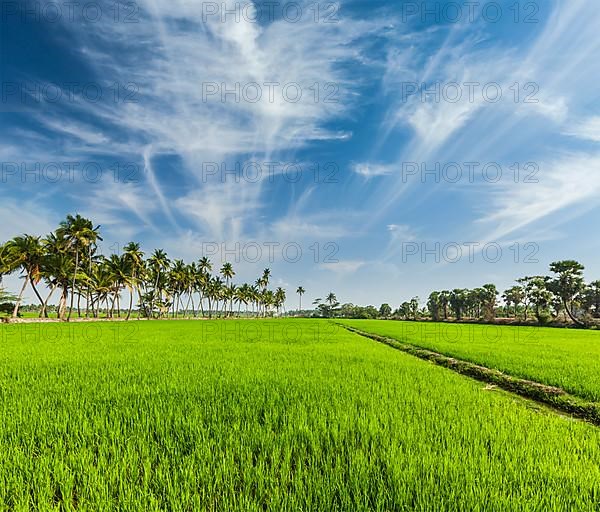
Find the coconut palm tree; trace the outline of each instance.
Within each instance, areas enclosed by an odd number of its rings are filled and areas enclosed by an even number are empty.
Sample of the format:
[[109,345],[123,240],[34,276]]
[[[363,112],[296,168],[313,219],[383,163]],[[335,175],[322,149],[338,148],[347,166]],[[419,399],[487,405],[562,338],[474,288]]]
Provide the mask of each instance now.
[[190,305],[191,303],[191,312],[195,317],[195,306],[193,296],[195,292],[196,288],[196,280],[198,273],[197,265],[194,261],[186,266],[184,284],[184,291],[188,298],[185,309],[188,313],[187,317],[189,318]]
[[261,299],[263,304],[263,316],[266,317],[270,312],[270,308],[275,305],[275,296],[273,291],[271,290],[264,289],[261,295]]
[[174,261],[169,273],[169,284],[173,297],[173,308],[172,315],[174,319],[177,315],[178,317],[181,294],[183,294],[186,286],[187,265],[180,259]]
[[143,276],[144,262],[144,254],[140,249],[140,244],[133,242],[129,242],[123,249],[123,254],[124,262],[127,266],[127,287],[130,288],[130,300],[126,320],[129,320],[131,314],[133,303],[133,291],[134,289],[138,297],[139,306],[138,315],[138,319],[142,308],[142,300],[140,288],[140,281]]
[[284,289],[280,287],[278,287],[275,292],[274,295],[274,304],[276,308],[278,316],[280,313],[280,311],[284,306],[286,298],[286,293]]
[[12,316],[13,318],[17,317],[19,308],[27,285],[30,284],[40,303],[43,307],[44,302],[35,285],[42,279],[42,269],[45,257],[44,249],[39,237],[28,235],[22,235],[14,238],[7,243],[7,252],[5,265],[13,269],[13,271],[22,271],[24,282],[16,301]]
[[244,283],[243,285],[239,286],[236,290],[235,296],[235,300],[238,305],[238,314],[237,312],[238,319],[241,315],[241,306],[243,303],[246,307],[246,315],[248,312],[248,303],[251,298],[251,290],[248,284]]
[[223,282],[218,276],[213,278],[209,278],[205,293],[208,301],[208,314],[209,318],[212,318],[213,304],[215,305],[215,308],[218,312],[218,302],[221,298],[223,285]]
[[264,285],[265,288],[267,288],[270,280],[271,275],[271,271],[269,268],[265,268],[262,275],[262,281]]
[[301,286],[299,286],[296,291],[296,292],[299,296],[299,313],[301,316],[302,306],[302,297],[304,293],[305,295],[305,289]]
[[2,280],[4,275],[11,273],[14,269],[13,264],[10,259],[9,246],[8,244],[2,244],[0,247],[0,285],[2,284]]
[[163,278],[170,265],[170,261],[165,251],[161,249],[156,249],[148,260],[148,266],[151,273],[149,277],[152,276],[154,279],[154,287],[150,296],[150,303],[149,308],[151,317],[154,313],[154,306],[157,301],[162,303],[164,286],[161,286],[161,278]]
[[[235,276],[235,272],[231,263],[225,262],[220,270],[221,275],[225,280],[225,288],[224,293],[226,296],[226,298],[232,300],[234,295],[231,294],[231,290],[229,290],[230,280]],[[227,303],[227,299],[224,305],[223,311],[225,311],[225,307]]]
[[103,239],[99,236],[99,226],[94,227],[91,221],[77,214],[76,216],[68,215],[65,221],[61,222],[57,232],[59,236],[64,238],[68,243],[69,248],[75,259],[75,263],[72,280],[70,304],[67,320],[71,317],[76,286],[76,280],[80,265],[80,258],[82,251],[89,252],[93,246],[95,246],[98,241]]
[[203,302],[206,295],[206,290],[208,289],[210,281],[210,273],[212,270],[212,264],[209,258],[203,256],[198,262],[198,273],[196,283],[196,289],[199,294],[199,299],[201,314],[204,318],[204,311]]
[[120,318],[120,295],[123,288],[127,288],[132,295],[133,291],[129,267],[129,261],[124,255],[120,256],[113,254],[109,258],[104,260],[103,263],[109,275],[112,282],[112,287],[111,289],[112,299],[109,317],[112,317],[116,305],[117,314]]
[[220,271],[221,276],[225,279],[226,285],[229,285],[229,280],[233,278],[235,276],[235,272],[231,263],[225,262],[227,263],[224,263]]

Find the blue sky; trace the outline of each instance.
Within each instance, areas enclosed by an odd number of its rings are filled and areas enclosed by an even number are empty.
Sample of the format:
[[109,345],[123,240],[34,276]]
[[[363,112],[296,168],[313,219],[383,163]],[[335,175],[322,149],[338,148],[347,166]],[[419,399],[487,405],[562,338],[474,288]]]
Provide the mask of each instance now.
[[95,2],[86,10],[48,2],[7,2],[2,11],[1,57],[0,146],[0,239],[24,232],[44,235],[68,213],[79,212],[102,225],[105,254],[134,239],[148,252],[157,247],[190,261],[209,254],[216,263],[231,259],[241,279],[253,279],[266,265],[272,269],[276,285],[287,286],[290,306],[295,304],[294,289],[302,283],[310,300],[333,290],[343,302],[397,304],[417,294],[424,300],[432,289],[472,287],[492,281],[505,288],[517,277],[545,272],[550,261],[573,257],[586,265],[587,278],[600,278],[598,225],[600,188],[600,35],[600,13],[592,0],[528,2],[481,2],[471,8],[464,2],[290,2],[270,7],[268,2],[206,2],[186,0],[140,0],[135,3]]

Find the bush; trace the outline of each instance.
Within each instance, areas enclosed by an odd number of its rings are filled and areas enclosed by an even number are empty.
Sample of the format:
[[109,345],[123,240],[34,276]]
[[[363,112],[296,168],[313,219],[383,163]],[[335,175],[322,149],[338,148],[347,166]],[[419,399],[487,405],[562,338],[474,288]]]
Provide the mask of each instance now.
[[[14,310],[15,304],[13,303],[6,302],[0,304],[0,313],[12,314],[13,310]],[[20,316],[20,315],[21,314],[17,315]]]

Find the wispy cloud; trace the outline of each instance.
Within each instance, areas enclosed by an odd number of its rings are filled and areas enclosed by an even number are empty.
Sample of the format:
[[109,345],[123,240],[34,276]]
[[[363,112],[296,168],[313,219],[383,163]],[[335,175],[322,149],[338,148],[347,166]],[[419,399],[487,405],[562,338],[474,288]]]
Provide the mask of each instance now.
[[363,163],[357,163],[352,166],[352,170],[357,174],[367,179],[378,176],[385,176],[393,173],[397,168],[396,166],[392,165],[379,164],[377,163],[361,162]]
[[567,129],[566,134],[585,140],[596,142],[600,142],[600,116],[592,116],[577,123]]

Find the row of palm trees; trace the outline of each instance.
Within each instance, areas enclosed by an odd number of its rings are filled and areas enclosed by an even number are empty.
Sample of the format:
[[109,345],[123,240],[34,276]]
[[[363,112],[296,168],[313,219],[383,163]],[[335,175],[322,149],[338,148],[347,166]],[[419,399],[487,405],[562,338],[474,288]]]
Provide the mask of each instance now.
[[[23,283],[14,305],[12,316],[17,317],[27,286],[31,288],[40,304],[40,318],[47,317],[51,301],[58,292],[58,319],[69,320],[76,311],[78,316],[98,318],[103,311],[109,319],[123,311],[121,302],[123,293],[128,292],[129,299],[125,318],[130,320],[136,300],[137,318],[194,317],[220,317],[241,316],[243,306],[245,315],[265,317],[282,312],[286,299],[286,292],[283,288],[269,289],[271,271],[267,268],[254,283],[237,285],[233,281],[235,272],[231,263],[226,263],[214,274],[212,262],[204,256],[195,262],[187,263],[180,259],[171,260],[163,249],[156,249],[147,259],[137,243],[131,242],[123,248],[122,254],[106,257],[98,253],[98,243],[102,240],[99,227],[80,215],[68,215],[55,231],[44,238],[31,235],[18,236],[0,246],[0,286],[4,274],[21,273]],[[305,289],[300,286],[297,290],[301,302]],[[40,292],[42,282],[48,293],[43,298]]]

